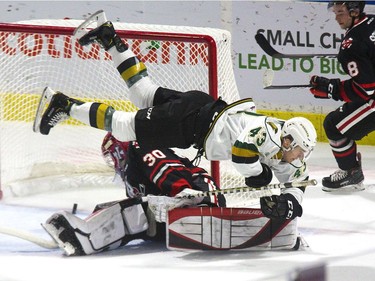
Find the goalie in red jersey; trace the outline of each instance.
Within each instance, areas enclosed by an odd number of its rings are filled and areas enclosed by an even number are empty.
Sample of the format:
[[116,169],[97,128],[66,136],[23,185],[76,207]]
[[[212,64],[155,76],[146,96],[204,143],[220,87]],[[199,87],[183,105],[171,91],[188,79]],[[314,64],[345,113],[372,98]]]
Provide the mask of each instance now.
[[192,164],[189,159],[176,155],[172,149],[143,149],[135,142],[121,142],[114,138],[110,132],[105,137],[102,144],[102,153],[105,160],[115,171],[115,180],[121,182],[125,187],[127,199],[99,204],[95,208],[94,212],[87,219],[83,220],[70,213],[63,211],[53,214],[44,225],[46,230],[64,251],[68,255],[84,255],[99,252],[124,245],[133,239],[156,240],[165,240],[165,223],[156,223],[153,213],[147,208],[149,204],[143,198],[148,195],[148,201],[152,202],[154,212],[157,212],[157,221],[165,221],[167,209],[188,205],[200,205],[225,207],[225,199],[223,195],[207,197],[199,197],[191,199],[171,199],[175,196],[193,195],[198,192],[214,190],[218,189],[212,177],[203,169]]
[[[125,185],[126,191],[126,195],[131,198],[149,195],[175,196],[181,192],[186,188],[202,191],[208,191],[218,189],[212,177],[208,175],[207,171],[192,164],[188,158],[178,156],[172,149],[145,149],[140,147],[137,142],[121,142],[114,138],[111,133],[107,133],[102,145],[102,153],[108,165],[113,166],[116,172],[116,176],[121,178],[121,180]],[[213,198],[214,202],[210,202],[209,198],[206,198],[205,203],[217,205],[217,198]],[[225,206],[225,200],[218,205]],[[222,195],[220,199],[224,200]]]
[[[265,248],[293,248],[297,237],[295,220],[277,220],[272,223],[270,219],[264,216],[260,209],[226,208],[226,200],[222,194],[208,197],[193,197],[197,192],[217,190],[218,188],[213,180],[205,170],[192,164],[189,159],[178,156],[172,149],[143,149],[135,142],[121,142],[114,138],[111,133],[107,133],[102,144],[102,154],[107,163],[114,168],[116,176],[125,187],[127,199],[99,204],[95,208],[92,214],[84,220],[64,210],[53,214],[43,225],[46,230],[64,251],[66,255],[71,256],[88,255],[120,247],[135,239],[163,241],[168,237],[167,245],[174,249],[179,248],[186,243],[185,239],[192,240],[181,235],[180,240],[176,240],[176,222],[182,219],[188,226],[192,220],[204,220],[209,212],[212,218],[211,225],[196,226],[203,230],[206,226],[212,230],[218,220],[227,222],[241,220],[244,227],[241,231],[243,240],[237,233],[235,239],[241,242],[236,244],[232,241],[232,246],[212,247],[218,243],[214,238],[211,247],[204,243],[196,243],[192,246],[185,245],[197,249],[213,249],[248,248],[261,245]],[[228,233],[226,225],[221,222],[219,230],[226,234],[220,239],[226,240],[233,238]],[[171,208],[177,211],[170,215],[170,229],[168,222],[166,227],[168,212]],[[246,233],[245,229],[249,229],[249,224],[253,226],[251,234]],[[193,195],[192,198],[178,198],[185,195]],[[179,208],[188,206],[193,207],[204,206],[201,208]],[[276,207],[282,210],[282,203]],[[254,227],[258,227],[258,231],[254,231]],[[166,231],[170,232],[168,236]]]

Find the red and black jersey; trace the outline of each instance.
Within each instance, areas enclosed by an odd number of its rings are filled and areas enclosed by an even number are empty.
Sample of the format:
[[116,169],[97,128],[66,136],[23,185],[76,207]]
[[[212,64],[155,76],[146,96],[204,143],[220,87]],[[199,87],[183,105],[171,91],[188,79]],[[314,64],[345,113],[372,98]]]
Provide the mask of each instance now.
[[125,183],[128,196],[133,197],[137,195],[149,195],[147,194],[159,195],[174,196],[186,188],[191,188],[196,190],[205,191],[217,189],[213,180],[204,169],[195,166],[186,158],[182,158],[175,154],[173,150],[169,149],[143,149],[135,142],[129,144],[129,149],[127,153],[127,162],[122,177]]
[[354,26],[347,31],[341,43],[338,59],[344,71],[352,78],[341,82],[343,87],[341,88],[340,95],[345,102],[356,101],[365,101],[370,99],[374,99],[375,81],[375,15],[364,15]]

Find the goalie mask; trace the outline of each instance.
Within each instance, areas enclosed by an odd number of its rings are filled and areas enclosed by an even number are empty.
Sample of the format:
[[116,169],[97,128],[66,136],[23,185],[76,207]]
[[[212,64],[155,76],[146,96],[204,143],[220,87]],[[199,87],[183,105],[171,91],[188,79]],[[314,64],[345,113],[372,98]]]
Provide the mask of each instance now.
[[101,148],[103,157],[108,166],[109,166],[115,169],[117,173],[121,174],[121,171],[123,171],[125,167],[126,163],[127,152],[129,148],[129,142],[124,142],[118,141],[109,131],[103,140]]
[[287,120],[284,124],[282,130],[282,136],[291,138],[291,149],[293,149],[297,146],[301,147],[304,152],[304,160],[307,160],[310,156],[312,151],[316,144],[317,135],[314,127],[312,123],[308,119],[301,117],[297,117]]

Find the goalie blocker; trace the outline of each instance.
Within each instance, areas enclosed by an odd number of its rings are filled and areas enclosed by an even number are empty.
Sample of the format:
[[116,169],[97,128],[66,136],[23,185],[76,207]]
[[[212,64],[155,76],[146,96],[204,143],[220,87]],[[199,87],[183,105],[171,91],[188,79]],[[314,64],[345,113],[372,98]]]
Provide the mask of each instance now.
[[[199,207],[195,206],[182,208],[177,207],[195,203],[181,198],[161,196],[150,196],[148,202],[143,202],[141,198],[134,198],[97,205],[93,213],[87,219],[82,219],[66,211],[57,212],[49,218],[43,226],[67,256],[75,256],[88,255],[117,248],[126,244],[132,240],[137,239],[161,241],[166,240],[167,249],[178,250],[214,250],[247,249],[265,250],[274,249],[292,249],[296,246],[297,236],[297,220],[287,220],[281,219],[277,220],[266,218],[260,209],[246,208]],[[161,220],[160,211],[163,207],[167,215]],[[154,214],[155,210],[159,212]]]

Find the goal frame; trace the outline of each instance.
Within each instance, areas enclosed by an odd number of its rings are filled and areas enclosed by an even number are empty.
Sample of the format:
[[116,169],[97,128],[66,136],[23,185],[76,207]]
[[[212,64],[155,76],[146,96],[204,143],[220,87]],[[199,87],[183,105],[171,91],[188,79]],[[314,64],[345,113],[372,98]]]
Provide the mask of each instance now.
[[[164,32],[142,31],[118,30],[117,33],[120,37],[129,39],[150,40],[150,38],[156,38],[161,41],[167,41],[172,39],[177,42],[199,43],[203,43],[207,44],[208,57],[209,61],[208,66],[208,94],[212,96],[214,99],[218,99],[218,73],[217,50],[217,46],[214,38],[206,34],[194,34],[190,33],[186,34],[182,33]],[[54,26],[48,26],[33,24],[3,23],[0,23],[0,32],[7,32],[28,33],[37,34],[54,34],[72,36],[75,29],[74,27]],[[219,161],[210,161],[211,171],[211,175],[220,187],[220,165]],[[1,198],[1,185],[2,181],[1,170],[0,171],[0,200]],[[0,159],[0,168],[1,166],[1,157]]]

